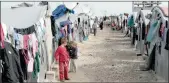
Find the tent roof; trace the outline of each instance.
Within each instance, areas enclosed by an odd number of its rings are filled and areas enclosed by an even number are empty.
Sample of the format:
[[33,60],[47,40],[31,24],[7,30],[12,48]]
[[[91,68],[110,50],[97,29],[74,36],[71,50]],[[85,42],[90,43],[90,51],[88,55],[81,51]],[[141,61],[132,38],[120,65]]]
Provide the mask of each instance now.
[[7,26],[11,26],[15,28],[26,28],[33,25],[34,24],[39,21],[39,19],[43,16],[45,16],[42,14],[45,14],[46,8],[48,6],[34,6],[32,7],[23,7],[14,9],[6,8],[2,8],[1,11],[1,15],[2,19],[1,17],[1,22],[5,23]]
[[157,8],[162,11],[163,15],[166,17],[168,17],[168,7],[160,6],[156,6],[151,10],[155,10],[153,9]]
[[162,11],[163,11],[164,15],[168,17],[168,7],[161,7]]
[[149,23],[149,19],[146,18],[146,15],[151,13],[151,11],[149,10],[140,10],[137,15],[136,21],[140,20],[139,19],[139,15],[141,15],[141,17],[146,25]]

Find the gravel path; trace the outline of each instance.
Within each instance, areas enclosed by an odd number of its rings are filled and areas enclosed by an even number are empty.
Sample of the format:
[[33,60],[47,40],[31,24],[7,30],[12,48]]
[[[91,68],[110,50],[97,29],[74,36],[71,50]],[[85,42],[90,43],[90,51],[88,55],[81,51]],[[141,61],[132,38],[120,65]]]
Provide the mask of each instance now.
[[156,82],[157,80],[153,72],[149,71],[140,71],[139,69],[139,65],[143,63],[142,57],[137,57],[135,52],[131,46],[130,45],[130,39],[126,37],[124,39],[124,34],[117,31],[113,31],[109,28],[104,28],[103,31],[102,31],[98,29],[96,38],[93,35],[93,34],[90,35],[89,40],[83,42],[78,44],[81,52],[78,60],[77,61],[78,69],[76,73],[70,73],[70,78],[72,79],[68,82]]

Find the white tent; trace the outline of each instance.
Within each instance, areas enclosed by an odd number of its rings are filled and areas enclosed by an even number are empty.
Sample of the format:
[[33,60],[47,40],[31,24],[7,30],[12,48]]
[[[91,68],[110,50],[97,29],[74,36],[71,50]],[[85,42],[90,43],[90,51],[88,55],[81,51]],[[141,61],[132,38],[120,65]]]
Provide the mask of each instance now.
[[[146,18],[146,15],[152,12],[149,10],[140,10],[137,14],[136,23],[137,23],[139,28],[137,28],[138,42],[137,44],[138,48],[137,47],[138,51],[138,55],[139,54],[143,55],[145,51],[144,46],[144,42],[145,42],[142,36],[142,35],[143,31],[142,33],[143,28],[141,27],[143,27],[142,23],[144,23],[146,27],[148,25],[149,21],[150,20]],[[139,26],[140,25],[142,26]]]
[[[1,22],[5,23],[7,26],[16,28],[20,29],[24,29],[29,27],[37,23],[42,19],[44,19],[44,20],[46,24],[46,28],[45,26],[46,32],[43,38],[44,38],[45,42],[41,42],[41,47],[40,45],[41,49],[40,47],[41,51],[41,54],[43,54],[44,60],[43,64],[40,65],[41,69],[40,67],[39,80],[36,81],[42,81],[44,79],[45,75],[45,73],[49,67],[51,63],[50,60],[51,62],[51,55],[52,55],[50,51],[52,50],[52,39],[50,18],[46,16],[47,12],[47,6],[33,6],[31,7],[22,7],[13,9],[7,8],[1,8]],[[46,42],[48,43],[46,46]]]

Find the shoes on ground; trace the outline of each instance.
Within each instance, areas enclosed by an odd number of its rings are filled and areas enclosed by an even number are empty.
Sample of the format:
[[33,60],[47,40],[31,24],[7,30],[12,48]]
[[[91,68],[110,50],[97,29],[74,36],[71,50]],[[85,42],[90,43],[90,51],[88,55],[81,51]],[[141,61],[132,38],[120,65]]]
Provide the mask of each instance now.
[[65,78],[65,80],[71,80],[69,78]]

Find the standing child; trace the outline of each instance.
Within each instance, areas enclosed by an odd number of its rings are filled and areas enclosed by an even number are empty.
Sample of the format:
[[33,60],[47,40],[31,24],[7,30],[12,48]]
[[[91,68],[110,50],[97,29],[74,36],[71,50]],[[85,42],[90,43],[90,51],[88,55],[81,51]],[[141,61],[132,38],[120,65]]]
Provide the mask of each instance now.
[[70,72],[76,72],[76,63],[75,62],[77,58],[77,43],[76,43],[72,41],[70,42],[70,46],[68,50],[69,50],[70,60]]
[[58,60],[59,64],[59,73],[60,81],[63,82],[65,81],[63,80],[70,80],[68,77],[68,70],[69,56],[68,51],[67,51],[65,46],[67,45],[67,39],[66,38],[62,38],[61,40],[61,44],[57,49],[55,53],[55,58],[57,62]]

